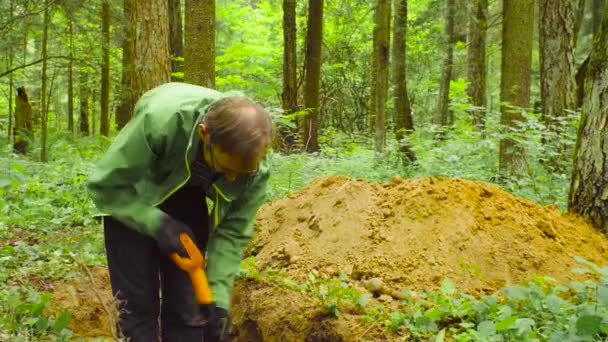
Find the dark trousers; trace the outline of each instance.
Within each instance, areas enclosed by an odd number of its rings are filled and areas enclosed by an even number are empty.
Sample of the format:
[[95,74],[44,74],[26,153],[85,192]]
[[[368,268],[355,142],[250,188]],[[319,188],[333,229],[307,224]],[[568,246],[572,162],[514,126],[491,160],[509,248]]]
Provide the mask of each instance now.
[[[132,229],[110,216],[104,218],[105,245],[111,283],[114,296],[119,302],[119,327],[123,335],[132,342],[147,342],[154,341],[175,342],[203,341],[203,327],[204,320],[199,311],[188,275],[180,269],[166,256],[161,254],[155,240]],[[196,242],[201,250],[205,249],[209,233],[207,204],[201,187],[182,187],[158,207],[165,213],[187,225],[194,233]]]

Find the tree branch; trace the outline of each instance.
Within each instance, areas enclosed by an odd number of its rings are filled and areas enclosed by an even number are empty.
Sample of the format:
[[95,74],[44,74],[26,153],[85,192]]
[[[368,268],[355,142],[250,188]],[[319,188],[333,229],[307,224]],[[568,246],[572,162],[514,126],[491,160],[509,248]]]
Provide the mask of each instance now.
[[52,6],[58,1],[56,0],[50,0],[50,1],[40,8],[40,9],[29,12],[26,12],[19,15],[11,18],[6,22],[1,24],[0,27],[0,32],[3,32],[9,28],[13,22],[27,17],[41,13]]
[[[0,73],[0,78],[10,74],[18,70],[23,69],[36,64],[41,63],[44,59],[43,60],[42,58],[35,61],[19,66],[15,67],[4,72]],[[48,56],[47,59],[71,59],[77,61],[82,62],[81,60],[76,58],[72,58],[68,56]]]

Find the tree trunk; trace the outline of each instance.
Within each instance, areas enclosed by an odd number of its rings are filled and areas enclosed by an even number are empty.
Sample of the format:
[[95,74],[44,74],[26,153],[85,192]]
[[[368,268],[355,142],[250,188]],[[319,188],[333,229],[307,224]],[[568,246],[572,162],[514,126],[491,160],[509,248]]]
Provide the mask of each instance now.
[[134,0],[132,4],[130,15],[131,28],[130,33],[132,33],[134,53],[133,75],[130,79],[131,98],[135,101],[145,92],[157,86],[170,81],[171,68],[169,54],[169,48],[168,44],[169,38],[168,9],[166,0]]
[[582,23],[584,19],[586,0],[575,0],[574,9],[575,7],[575,15],[573,33],[573,49],[576,49],[578,39],[578,35],[582,26]]
[[449,117],[449,99],[450,81],[452,76],[453,58],[454,27],[455,5],[455,0],[447,0],[444,45],[444,54],[439,93],[437,109],[434,120],[435,124],[441,127],[447,126],[451,124]]
[[100,134],[103,136],[109,136],[109,114],[110,70],[110,34],[109,30],[110,26],[110,0],[102,0],[102,11],[101,15],[102,19],[102,51],[101,74],[101,89],[100,114]]
[[475,131],[483,132],[485,128],[486,98],[486,52],[485,50],[487,26],[488,0],[471,0],[469,4],[467,31],[467,79],[468,83],[467,88],[467,94],[473,106],[471,111],[472,117],[472,124]]
[[[283,0],[283,24],[284,46],[283,71],[283,90],[281,95],[283,111],[287,114],[298,111],[297,95],[298,95],[297,87],[296,34],[297,30],[296,23],[296,0]],[[290,150],[295,141],[292,130],[282,126],[279,130],[282,149],[286,150]]]
[[185,46],[184,53],[185,57],[184,68],[184,77],[186,82],[211,88],[215,88],[215,0],[186,0],[185,5]]
[[17,89],[15,113],[15,122],[13,146],[14,150],[18,153],[23,154],[27,154],[29,143],[32,139],[33,127],[33,112],[32,107],[29,102],[25,88],[21,87]]
[[594,41],[596,36],[597,35],[601,26],[604,12],[605,2],[607,0],[593,0],[593,14],[592,18]]
[[69,33],[70,47],[69,56],[70,58],[68,62],[68,95],[67,93],[68,99],[68,129],[70,133],[74,133],[74,107],[73,84],[73,59],[72,61],[73,55],[73,22],[69,19]]
[[[503,5],[502,55],[501,74],[501,103],[508,103],[501,106],[501,124],[508,127],[517,127],[517,122],[524,120],[521,111],[529,107],[533,36],[534,0],[504,0]],[[506,138],[500,141],[499,169],[502,176],[514,176],[519,177],[523,175],[525,168],[525,161],[523,148],[512,139]]]
[[[8,143],[11,144],[13,140],[12,141],[13,135],[13,97],[12,99],[13,93],[13,77],[12,72],[9,76],[9,82],[8,105],[8,115],[9,119],[8,126],[8,133],[7,135],[8,139]],[[13,59],[13,46],[10,42],[8,52],[8,64],[7,66],[8,70],[12,69]],[[14,8],[13,4],[13,0],[10,0],[9,9],[9,20],[12,20]]]
[[181,7],[180,0],[168,0],[169,18],[169,44],[171,60],[172,81],[181,81],[183,78],[183,59],[184,55],[183,48],[183,41],[182,18]]
[[608,172],[608,110],[608,61],[608,7],[604,12],[604,17],[601,28],[598,32],[593,44],[593,50],[591,54],[589,70],[586,81],[587,94],[583,104],[581,121],[575,151],[575,158],[569,200],[569,209],[589,219],[593,224],[604,232],[608,233],[608,180],[606,176]]
[[81,135],[86,136],[90,135],[89,122],[89,98],[90,92],[87,72],[84,67],[81,67],[79,71],[79,93],[80,107],[79,130]]
[[304,119],[303,136],[304,144],[306,152],[315,152],[319,150],[318,140],[319,118],[319,111],[320,101],[319,97],[320,89],[320,81],[321,61],[323,14],[323,0],[309,0],[309,7],[307,25],[306,51],[305,64],[306,71],[305,96],[304,94],[305,107],[309,112]]
[[556,0],[541,0],[539,4],[540,20],[539,27],[540,49],[541,103],[544,121],[551,132],[560,132],[559,119],[566,116],[568,110],[574,110],[576,106],[573,50],[574,26],[574,3],[570,1]]
[[375,24],[373,36],[372,76],[370,100],[370,126],[374,127],[374,144],[376,153],[383,153],[386,140],[385,111],[387,98],[388,80],[389,44],[389,32],[390,4],[389,0],[377,0],[375,14]]
[[394,19],[392,52],[393,72],[394,105],[395,109],[395,132],[396,138],[399,144],[399,149],[402,155],[403,162],[412,162],[416,161],[416,157],[405,138],[414,128],[409,98],[407,90],[406,63],[407,11],[407,0],[394,0],[394,6],[395,10]]
[[[42,79],[41,92],[40,114],[41,118],[41,150],[40,159],[43,163],[48,161],[47,148],[47,116],[48,112],[46,96],[47,88],[47,49],[48,37],[49,15],[49,10],[48,7],[44,10],[44,17],[42,45],[42,70],[41,81]],[[45,1],[45,6],[47,5],[47,1]]]
[[122,75],[121,84],[120,103],[117,107],[115,116],[116,120],[116,125],[118,130],[122,129],[131,118],[137,98],[133,95],[134,93],[131,82],[134,77],[133,71],[134,67],[134,32],[132,26],[131,16],[132,0],[123,0],[123,6],[124,26],[123,24],[124,37],[122,43]]

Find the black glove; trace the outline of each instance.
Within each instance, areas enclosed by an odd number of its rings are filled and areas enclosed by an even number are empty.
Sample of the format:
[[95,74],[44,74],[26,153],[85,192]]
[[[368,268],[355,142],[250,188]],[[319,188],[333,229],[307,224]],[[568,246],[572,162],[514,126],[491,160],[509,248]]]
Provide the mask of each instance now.
[[181,233],[187,233],[194,242],[194,236],[191,230],[184,224],[167,216],[165,216],[161,222],[160,228],[155,237],[155,238],[162,253],[168,255],[175,253],[183,257],[189,257],[179,238]]
[[207,305],[201,305],[201,310],[207,321],[204,327],[204,342],[221,342],[228,341],[231,321],[228,311],[225,308],[218,307],[214,303]]

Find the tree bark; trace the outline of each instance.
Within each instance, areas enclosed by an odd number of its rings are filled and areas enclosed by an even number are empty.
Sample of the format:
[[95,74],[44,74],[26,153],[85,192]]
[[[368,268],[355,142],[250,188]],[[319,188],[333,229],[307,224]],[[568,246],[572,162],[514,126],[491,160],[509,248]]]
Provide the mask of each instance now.
[[80,103],[79,126],[79,131],[81,135],[86,136],[90,135],[89,122],[89,97],[90,93],[88,77],[87,71],[82,66],[79,71],[79,97]]
[[573,52],[574,26],[574,3],[570,1],[554,0],[540,0],[539,7],[540,16],[539,29],[540,49],[541,103],[544,121],[549,130],[553,132],[560,132],[559,119],[566,116],[568,110],[574,110],[576,106],[576,85],[574,77],[575,72]]
[[584,19],[584,16],[586,4],[586,0],[575,0],[575,5],[574,3],[575,11],[575,15],[573,33],[573,49],[576,49],[578,38],[579,33],[582,26],[582,23]]
[[184,77],[186,82],[211,88],[215,88],[215,0],[186,0],[185,5],[185,46]]
[[394,6],[395,10],[393,24],[393,39],[392,50],[393,72],[394,105],[395,109],[395,133],[404,162],[412,162],[416,161],[416,156],[409,146],[405,138],[414,128],[410,103],[407,88],[406,62],[407,16],[407,0],[394,0]]
[[[48,112],[46,96],[47,88],[47,49],[48,37],[49,15],[49,8],[46,6],[44,13],[44,22],[42,44],[42,73],[41,78],[42,82],[41,89],[41,102],[40,106],[41,124],[41,151],[40,158],[41,162],[48,162],[47,147],[47,116]],[[45,6],[48,2],[45,0]]]
[[608,83],[608,6],[604,12],[604,17],[601,27],[594,40],[586,83],[587,92],[582,109],[582,114],[575,151],[575,158],[569,200],[569,210],[577,213],[587,218],[597,227],[608,234],[608,177],[608,125]]
[[389,44],[389,34],[390,2],[387,0],[377,0],[375,12],[375,23],[373,37],[372,76],[370,100],[370,126],[374,127],[374,144],[376,153],[383,153],[386,140],[385,111],[387,98],[388,80]]
[[123,27],[124,35],[122,43],[122,68],[120,102],[116,109],[115,117],[117,129],[119,130],[123,128],[131,118],[137,98],[133,96],[133,91],[131,82],[134,77],[134,41],[131,18],[132,0],[123,0],[123,10],[124,22]]
[[284,46],[283,71],[283,81],[282,104],[283,110],[288,113],[297,111],[297,74],[296,69],[297,65],[296,58],[296,34],[297,30],[296,23],[296,0],[283,0],[283,24]]
[[[524,120],[521,111],[529,107],[533,36],[534,0],[504,0],[503,5],[502,55],[501,74],[501,103],[507,103],[501,107],[501,124],[507,127],[517,127],[517,122]],[[525,169],[524,149],[512,139],[506,138],[500,141],[499,164],[499,169],[501,176],[512,176],[521,177]]]
[[[13,115],[13,76],[12,73],[9,77],[9,82],[8,105],[8,113],[9,117],[7,137],[8,137],[8,143],[11,144],[13,140],[13,119],[12,121]],[[8,50],[8,63],[7,68],[10,69],[12,68],[13,60],[13,44],[11,43]],[[13,0],[10,0],[9,7],[9,20],[11,20],[13,16],[14,7]]]
[[182,17],[180,0],[168,0],[169,18],[169,44],[171,60],[172,81],[179,81],[183,80],[183,60],[184,56],[183,47],[183,40]]
[[130,78],[131,90],[133,99],[138,99],[145,92],[157,86],[170,81],[171,67],[170,63],[168,42],[169,40],[168,9],[166,0],[136,0],[132,2],[133,7],[130,13],[131,30],[130,31],[133,35],[134,60],[133,67],[133,74]]
[[[282,102],[282,108],[285,114],[296,112],[298,109],[297,97],[298,93],[297,88],[297,64],[296,35],[297,31],[296,22],[296,0],[283,0],[283,27],[284,45],[283,68],[283,88],[281,96]],[[295,142],[295,138],[292,131],[286,127],[281,127],[279,131],[280,149],[285,150],[290,150]]]
[[110,30],[109,32],[110,24],[110,4],[109,0],[102,0],[102,11],[101,15],[102,19],[102,50],[101,73],[101,87],[100,116],[100,134],[103,136],[109,136],[109,106],[110,84]]
[[306,152],[315,152],[319,150],[318,139],[320,100],[319,96],[320,90],[321,55],[323,31],[323,0],[309,0],[309,7],[307,25],[306,52],[305,63],[306,73],[305,93],[304,95],[305,107],[309,112],[304,119],[303,136],[304,144]]
[[438,101],[437,109],[434,120],[435,124],[441,127],[444,127],[452,124],[452,123],[449,117],[449,99],[450,81],[452,76],[453,58],[454,28],[455,4],[455,0],[447,0],[444,45],[444,53]]
[[27,93],[23,87],[17,88],[17,90],[15,113],[15,122],[13,146],[14,150],[18,153],[22,154],[26,154],[28,150],[29,144],[33,137],[32,135],[33,131],[33,111],[28,99]]
[[72,61],[73,53],[73,22],[69,19],[69,38],[70,42],[69,51],[70,58],[68,62],[68,95],[67,93],[68,99],[68,129],[70,133],[74,133],[74,107],[73,84],[73,59]]
[[592,23],[594,39],[595,41],[595,38],[598,33],[601,26],[603,17],[605,4],[606,0],[593,0],[593,10]]
[[475,131],[483,132],[485,128],[486,98],[486,42],[487,24],[488,0],[470,0],[469,5],[467,31],[467,79],[468,83],[467,88],[467,94],[473,107],[471,111],[472,117],[472,124]]

